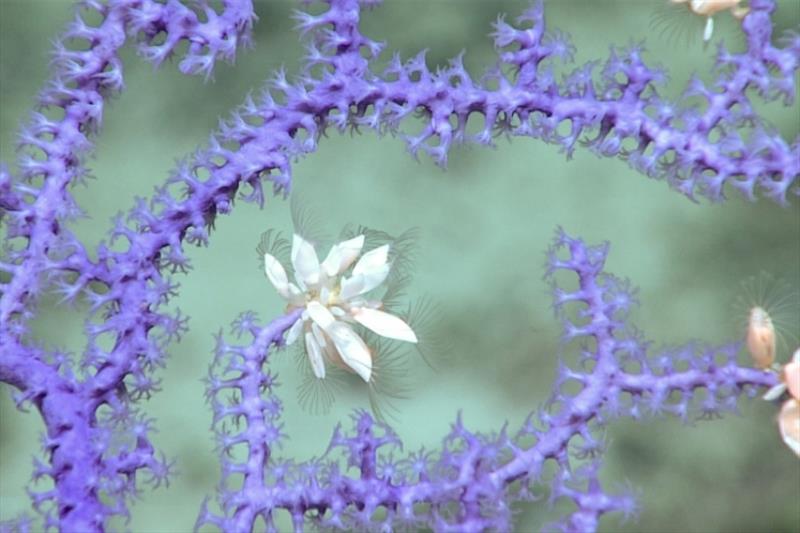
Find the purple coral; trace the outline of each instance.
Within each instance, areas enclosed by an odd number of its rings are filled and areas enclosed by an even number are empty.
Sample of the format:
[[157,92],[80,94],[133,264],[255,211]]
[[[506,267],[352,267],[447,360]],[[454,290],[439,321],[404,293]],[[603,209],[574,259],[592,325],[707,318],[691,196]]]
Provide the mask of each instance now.
[[[353,415],[354,430],[351,435],[337,428],[324,457],[300,464],[274,456],[275,447],[285,438],[280,429],[281,402],[273,390],[275,376],[268,370],[271,346],[281,346],[283,334],[298,317],[297,311],[262,328],[255,326],[249,313],[234,325],[247,321],[248,327],[234,329],[251,337],[249,344],[233,345],[218,337],[215,360],[208,383],[222,463],[222,484],[219,503],[225,514],[217,517],[204,504],[197,525],[214,524],[224,531],[250,531],[260,516],[270,530],[275,528],[274,514],[277,509],[287,510],[297,531],[308,521],[322,528],[383,531],[428,528],[438,531],[459,532],[512,529],[513,502],[533,498],[533,489],[541,483],[545,461],[554,460],[558,473],[550,485],[550,500],[571,499],[575,510],[552,528],[567,531],[594,531],[602,514],[619,511],[628,517],[637,510],[632,494],[609,495],[598,480],[602,447],[599,431],[615,418],[673,414],[685,420],[736,410],[737,398],[778,382],[774,374],[736,364],[740,343],[715,347],[689,346],[659,353],[648,353],[648,345],[628,323],[628,312],[635,299],[630,284],[604,271],[608,245],[591,246],[560,231],[548,255],[549,277],[561,269],[577,275],[577,288],[568,291],[553,283],[554,306],[563,319],[564,340],[583,342],[582,361],[589,370],[561,365],[547,409],[531,414],[525,424],[513,431],[504,426],[498,433],[484,434],[469,431],[458,418],[438,451],[420,450],[403,458],[395,457],[403,445],[388,425],[375,422],[365,411]],[[243,442],[248,448],[245,460],[232,460],[230,450]],[[235,391],[240,400],[230,408],[223,400],[225,391]],[[578,393],[565,393],[561,386],[571,380],[581,385]],[[229,485],[229,479],[243,476],[243,483]],[[429,511],[419,512],[418,503],[430,505]],[[681,361],[689,364],[686,370],[676,370]],[[624,370],[633,361],[639,371]],[[568,313],[580,317],[575,320],[566,318]],[[520,442],[533,438],[531,446]],[[702,399],[695,391],[705,390]]]
[[[38,111],[19,136],[24,151],[19,163],[20,175],[13,178],[5,168],[0,173],[6,240],[1,268],[12,276],[2,287],[0,302],[0,380],[18,388],[17,403],[21,406],[29,402],[39,409],[48,431],[42,444],[50,465],[38,468],[36,476],[49,476],[56,482],[53,491],[31,494],[35,508],[44,514],[46,526],[69,531],[100,531],[110,515],[127,515],[127,500],[137,492],[137,470],[149,471],[154,486],[166,481],[170,462],[158,457],[148,439],[149,420],[134,407],[134,402],[159,390],[151,371],[164,364],[166,345],[179,337],[186,327],[186,317],[158,310],[173,295],[176,286],[161,271],[182,266],[181,239],[192,240],[193,235],[168,223],[159,228],[143,200],[131,215],[133,229],[120,218],[109,239],[128,239],[128,251],[117,254],[101,243],[94,261],[84,246],[63,224],[80,213],[67,188],[83,179],[87,171],[82,162],[91,148],[90,136],[102,123],[104,100],[123,89],[122,65],[117,54],[129,36],[142,38],[140,51],[157,62],[171,53],[181,39],[193,41],[181,65],[182,71],[208,73],[217,56],[230,59],[238,41],[248,34],[253,14],[249,2],[229,2],[222,16],[205,9],[206,22],[201,22],[195,12],[177,2],[143,2],[83,3],[102,17],[100,26],[90,26],[78,15],[63,36],[63,43],[72,38],[90,43],[88,51],[72,52],[62,44],[56,44],[53,78],[38,97],[41,108],[63,110],[60,121]],[[59,353],[49,353],[25,339],[38,298],[46,291],[55,291],[68,303],[84,297],[90,304],[90,317],[86,320],[87,345],[80,365],[73,366]],[[186,216],[204,227],[201,205],[192,201],[184,206]],[[112,444],[112,434],[123,427],[129,430],[128,442]],[[170,32],[170,38],[159,46],[151,44],[160,32]],[[111,350],[101,347],[108,338],[114,338]],[[161,249],[170,243],[175,246],[166,254]]]
[[[102,121],[104,101],[124,88],[119,50],[130,37],[139,38],[142,55],[158,65],[184,40],[190,43],[180,70],[209,76],[216,58],[231,59],[237,45],[246,42],[253,16],[250,2],[228,1],[219,15],[203,3],[196,11],[175,1],[162,2],[83,2],[103,20],[95,27],[77,17],[63,37],[88,42],[88,50],[72,51],[64,44],[56,45],[54,77],[38,98],[42,107],[62,114],[36,113],[20,135],[23,151],[17,176],[0,169],[0,205],[7,232],[1,268],[7,275],[0,300],[0,379],[18,389],[18,404],[35,404],[48,428],[44,444],[47,460],[35,474],[53,477],[55,489],[31,497],[49,525],[67,530],[100,530],[112,514],[127,515],[127,502],[137,491],[138,470],[149,470],[156,485],[167,479],[169,462],[157,456],[148,438],[151,424],[135,403],[159,390],[152,371],[165,363],[165,350],[187,327],[185,316],[162,310],[177,288],[171,274],[190,268],[183,243],[207,245],[209,224],[231,210],[234,196],[263,204],[262,180],[272,181],[274,192],[290,191],[292,159],[312,151],[326,127],[369,126],[381,132],[399,132],[403,119],[418,110],[428,117],[421,134],[406,137],[411,152],[425,151],[443,166],[454,142],[473,141],[488,145],[497,131],[561,144],[568,155],[579,140],[604,157],[621,155],[643,173],[664,179],[685,194],[719,200],[727,183],[751,198],[761,195],[782,203],[798,193],[798,140],[789,145],[766,126],[753,110],[746,90],[755,89],[766,99],[793,97],[800,39],[790,36],[784,49],[771,45],[771,1],[755,1],[743,27],[749,46],[743,55],[719,50],[717,82],[713,89],[693,80],[685,95],[702,97],[702,106],[682,107],[659,98],[656,86],[664,72],[644,65],[639,48],[613,52],[597,81],[589,64],[557,83],[552,64],[570,56],[570,45],[560,33],[546,33],[541,4],[529,9],[516,27],[498,20],[494,42],[501,50],[501,65],[476,83],[456,59],[449,68],[431,73],[422,54],[404,64],[396,55],[383,76],[370,69],[383,46],[359,33],[360,2],[336,0],[320,15],[297,14],[301,31],[312,33],[305,76],[292,83],[280,72],[273,79],[273,92],[246,103],[200,153],[184,164],[150,200],[138,199],[126,219],[119,217],[109,239],[126,241],[123,252],[102,243],[94,256],[64,225],[80,212],[67,188],[86,176],[84,161]],[[568,399],[555,392],[552,404],[565,406],[558,414],[540,413],[541,428],[528,430],[542,442],[505,464],[500,459],[514,441],[504,433],[491,438],[474,435],[457,424],[448,445],[437,457],[409,459],[418,479],[400,478],[418,498],[417,482],[428,488],[429,503],[450,502],[453,496],[421,479],[435,474],[439,488],[445,479],[490,478],[490,488],[479,482],[452,516],[436,509],[418,520],[435,528],[509,526],[509,509],[485,517],[480,502],[507,492],[506,482],[514,477],[536,481],[536,463],[563,455],[572,425],[589,432],[586,422],[618,413],[638,414],[642,402],[615,406],[616,395],[603,396],[594,389],[601,384],[647,399],[648,407],[687,416],[691,393],[677,404],[663,403],[664,391],[716,384],[721,392],[708,394],[701,407],[711,413],[728,405],[745,384],[772,385],[769,376],[733,365],[713,366],[711,350],[692,356],[693,370],[673,374],[668,355],[658,370],[643,370],[641,376],[586,378],[565,367],[560,379],[584,379],[584,394]],[[567,324],[565,336],[613,340],[613,332],[624,328],[618,312],[629,302],[629,293],[609,277],[599,277],[602,253],[563,236],[559,239],[575,253],[565,266],[595,288],[556,294],[557,305],[574,298],[587,304],[589,322]],[[88,300],[87,345],[79,365],[28,340],[38,298],[49,291],[62,295],[64,301]],[[599,493],[592,467],[587,467],[588,490],[575,489],[567,479],[556,485],[554,495],[572,498],[578,508],[568,527],[590,530],[601,513],[628,503]],[[368,415],[358,415],[358,435],[333,439],[346,448],[370,481],[377,478],[369,453],[393,439],[374,436]],[[243,440],[278,438],[279,421],[257,423],[259,417],[280,409],[257,401],[241,407],[257,426]],[[276,335],[276,327],[262,331],[256,348],[239,348],[247,365],[260,365]],[[364,495],[365,486],[326,470],[328,485]],[[225,511],[249,505],[264,512],[272,507],[234,493],[223,501]],[[466,125],[471,112],[484,115],[486,127],[475,139],[467,138]],[[269,379],[260,372],[247,374],[248,395],[269,387]],[[597,361],[613,364],[615,344],[598,345]],[[361,519],[350,509],[320,520],[367,520],[363,507]],[[166,185],[184,184],[186,199],[172,198]],[[300,501],[287,492],[274,500],[287,505]],[[558,135],[557,125],[571,120],[571,133]],[[128,439],[112,443],[111,435],[125,429]],[[632,138],[637,148],[624,152],[622,142]],[[710,141],[715,128],[724,133],[718,143]],[[483,464],[469,458],[480,451],[487,459]],[[515,74],[509,77],[499,67],[513,67]],[[416,522],[417,516],[386,516]],[[380,505],[353,498],[352,504]],[[597,301],[603,294],[620,300]]]

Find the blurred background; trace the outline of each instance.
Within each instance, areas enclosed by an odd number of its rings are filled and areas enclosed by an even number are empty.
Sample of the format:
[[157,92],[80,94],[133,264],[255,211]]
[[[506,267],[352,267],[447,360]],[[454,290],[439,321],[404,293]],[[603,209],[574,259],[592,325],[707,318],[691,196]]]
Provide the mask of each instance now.
[[[394,426],[409,451],[437,446],[460,409],[469,429],[495,431],[507,420],[514,429],[547,398],[559,354],[559,324],[552,314],[543,272],[544,254],[558,225],[591,243],[612,242],[607,270],[630,280],[641,289],[633,320],[657,349],[693,340],[717,344],[742,337],[747,309],[733,305],[745,279],[764,270],[800,289],[800,207],[782,208],[768,201],[746,202],[733,192],[726,204],[693,203],[661,183],[636,174],[620,159],[599,159],[580,147],[569,162],[556,148],[531,139],[496,139],[496,149],[466,145],[452,150],[446,172],[424,157],[415,162],[398,138],[379,138],[369,130],[353,137],[331,130],[315,153],[294,165],[294,188],[334,237],[346,223],[363,224],[397,234],[414,225],[420,232],[412,298],[427,295],[441,305],[440,329],[454,349],[436,372],[413,359],[408,379],[415,385],[410,399],[401,402]],[[603,531],[800,531],[800,463],[781,443],[774,420],[775,407],[761,400],[741,400],[741,415],[683,425],[676,420],[616,421],[608,429],[608,445],[602,477],[609,490],[631,485],[641,492],[639,520],[623,523],[617,514],[602,519]],[[155,445],[177,461],[178,474],[167,489],[144,490],[132,509],[131,531],[190,531],[203,497],[212,494],[219,477],[203,384],[213,346],[212,335],[245,310],[255,310],[265,322],[284,307],[261,271],[254,251],[262,232],[270,228],[292,231],[288,201],[270,198],[264,210],[239,201],[232,215],[218,219],[208,249],[190,249],[194,270],[179,279],[181,291],[171,304],[191,316],[190,331],[172,350],[160,392],[142,407],[156,419]],[[88,164],[97,179],[72,191],[90,217],[72,224],[72,230],[93,245],[105,238],[109,220],[166,179],[176,162],[204,144],[217,123],[282,65],[296,74],[303,50],[290,17],[294,1],[256,1],[255,48],[239,53],[236,65],[217,65],[214,83],[179,75],[173,63],[156,72],[129,48],[124,53],[127,91],[108,105],[94,158]],[[677,95],[693,71],[708,80],[714,46],[704,51],[700,39],[676,35],[687,19],[670,20],[664,34],[650,26],[665,1],[551,1],[545,5],[548,25],[571,34],[577,48],[576,63],[605,58],[610,45],[645,40],[648,61],[664,64],[672,76],[664,94]],[[395,0],[364,14],[363,31],[407,58],[426,46],[431,70],[465,49],[465,65],[475,78],[496,59],[488,35],[499,12],[516,18],[529,2],[477,0]],[[0,159],[13,165],[18,124],[25,119],[46,76],[51,42],[71,18],[70,2],[0,0]],[[0,399],[0,521],[30,509],[25,490],[42,426],[36,414],[16,412],[5,384]],[[363,390],[346,391],[327,416],[310,416],[295,405],[298,378],[293,364],[277,356],[288,439],[279,454],[302,460],[324,453],[333,428],[355,408],[369,406]],[[83,344],[82,315],[45,299],[33,327],[39,341],[80,353]],[[798,107],[760,106],[785,140],[799,135]],[[518,531],[533,531],[557,516],[543,501],[519,507]],[[713,42],[723,40],[736,50],[742,46],[741,30],[727,12],[718,16]],[[779,1],[778,32],[800,24],[800,4]],[[786,344],[777,357],[784,362],[794,347]],[[417,132],[420,125],[410,121],[405,131]],[[574,360],[574,346],[564,356]]]

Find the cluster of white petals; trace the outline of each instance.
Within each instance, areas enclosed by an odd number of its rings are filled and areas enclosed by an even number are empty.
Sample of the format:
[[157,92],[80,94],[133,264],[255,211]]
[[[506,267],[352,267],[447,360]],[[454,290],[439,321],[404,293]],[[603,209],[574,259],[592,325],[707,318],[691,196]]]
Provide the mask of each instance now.
[[326,258],[320,263],[313,245],[295,233],[291,250],[291,262],[294,270],[295,284],[289,281],[286,270],[276,258],[268,253],[263,254],[266,275],[277,291],[288,303],[290,309],[304,308],[301,318],[287,332],[286,344],[291,345],[303,334],[312,370],[317,378],[322,379],[326,376],[326,361],[356,373],[366,382],[371,381],[373,360],[371,349],[349,324],[359,323],[375,333],[384,337],[415,343],[418,339],[410,326],[398,317],[380,310],[383,303],[379,300],[366,300],[364,295],[381,285],[388,277],[391,265],[388,261],[389,245],[385,244],[361,255],[365,240],[364,234],[332,245]]

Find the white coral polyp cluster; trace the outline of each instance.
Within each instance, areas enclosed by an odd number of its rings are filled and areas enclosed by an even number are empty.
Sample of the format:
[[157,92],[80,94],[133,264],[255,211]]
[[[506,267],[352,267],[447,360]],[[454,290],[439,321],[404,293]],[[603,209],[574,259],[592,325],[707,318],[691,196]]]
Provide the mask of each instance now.
[[363,296],[383,283],[388,277],[391,266],[388,260],[389,244],[382,245],[361,255],[365,240],[364,234],[333,245],[325,259],[320,263],[313,245],[295,233],[292,244],[291,260],[294,271],[295,283],[290,282],[285,269],[275,257],[268,253],[263,254],[266,275],[277,291],[289,303],[289,309],[305,308],[300,319],[288,330],[285,342],[291,346],[303,333],[310,364],[315,376],[322,380],[326,374],[326,361],[357,374],[367,383],[371,380],[373,368],[373,358],[371,350],[350,324],[359,323],[380,336],[413,343],[417,343],[417,337],[409,325],[398,317],[380,310],[383,304],[380,300],[367,300]]

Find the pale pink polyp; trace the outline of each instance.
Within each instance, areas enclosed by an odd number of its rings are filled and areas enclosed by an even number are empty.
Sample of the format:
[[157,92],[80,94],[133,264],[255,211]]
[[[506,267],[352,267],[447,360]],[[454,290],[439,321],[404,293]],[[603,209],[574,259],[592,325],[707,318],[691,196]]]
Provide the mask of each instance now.
[[785,365],[783,369],[783,379],[790,394],[795,400],[800,401],[800,360],[793,360],[793,361]]

